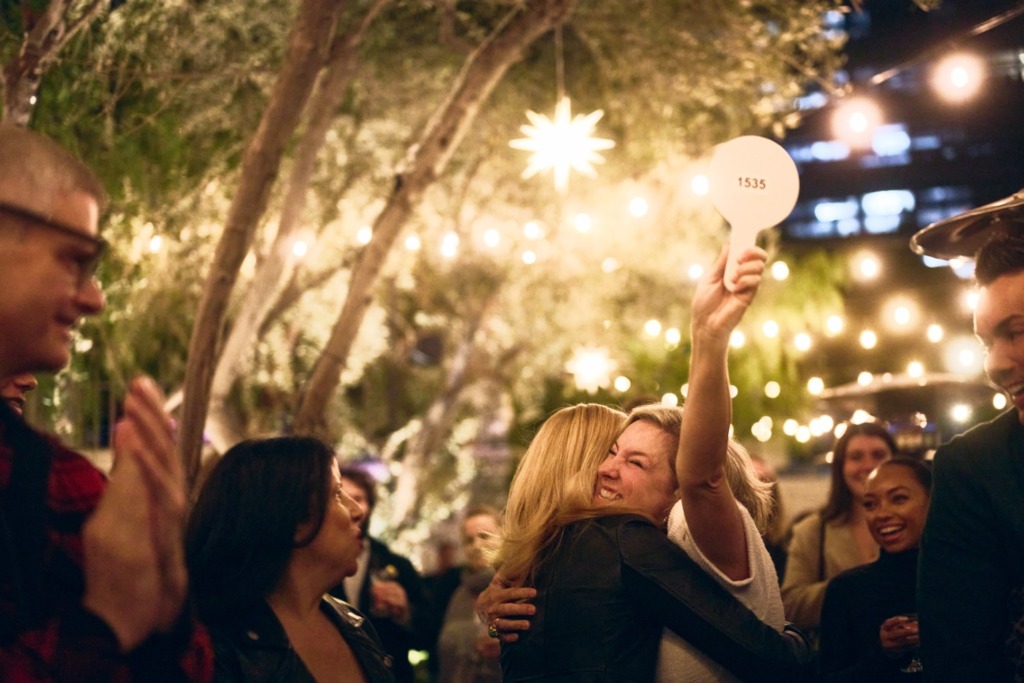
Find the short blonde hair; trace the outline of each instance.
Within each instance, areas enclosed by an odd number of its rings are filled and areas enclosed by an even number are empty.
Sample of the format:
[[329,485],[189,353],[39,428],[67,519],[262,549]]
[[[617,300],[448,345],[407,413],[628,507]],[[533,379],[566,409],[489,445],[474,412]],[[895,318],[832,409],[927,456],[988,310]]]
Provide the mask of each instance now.
[[520,461],[512,482],[505,511],[501,543],[493,562],[511,582],[526,583],[532,579],[545,551],[557,545],[562,527],[572,520],[593,515],[593,500],[598,470],[623,427],[626,416],[624,412],[599,404],[582,404],[561,409],[550,416],[540,428]]
[[[729,441],[725,468],[727,481],[735,497],[749,512],[759,530],[763,533],[769,524],[772,512],[771,486],[758,478],[754,470],[749,453],[739,442],[730,437]],[[644,404],[633,409],[627,419],[626,426],[641,421],[650,423],[659,428],[671,437],[673,447],[670,462],[674,463],[675,454],[678,449],[682,422],[683,408],[654,404]]]

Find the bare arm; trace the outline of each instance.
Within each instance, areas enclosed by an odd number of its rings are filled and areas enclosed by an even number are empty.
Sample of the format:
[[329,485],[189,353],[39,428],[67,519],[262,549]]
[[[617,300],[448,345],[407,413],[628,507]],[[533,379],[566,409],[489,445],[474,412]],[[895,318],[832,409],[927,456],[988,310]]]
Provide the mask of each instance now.
[[698,286],[693,299],[691,328],[692,346],[689,385],[675,466],[685,516],[694,540],[704,555],[720,570],[735,581],[750,577],[743,521],[726,478],[726,464],[731,412],[727,359],[730,335],[743,316],[753,299],[761,280],[768,254],[756,248],[746,251],[739,259],[735,291],[729,293],[723,281],[727,252],[723,250],[707,277]]

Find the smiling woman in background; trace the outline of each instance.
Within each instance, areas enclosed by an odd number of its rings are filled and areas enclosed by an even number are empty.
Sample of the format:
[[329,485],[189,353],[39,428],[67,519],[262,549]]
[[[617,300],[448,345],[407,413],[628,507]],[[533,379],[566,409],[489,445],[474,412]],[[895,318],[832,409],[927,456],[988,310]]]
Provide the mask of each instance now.
[[878,546],[865,525],[862,503],[867,476],[880,464],[896,454],[894,439],[880,423],[849,424],[835,444],[831,466],[831,482],[828,500],[821,511],[808,515],[794,525],[781,590],[786,619],[808,632],[814,633],[820,624],[823,598],[828,581],[842,571],[871,562],[878,557]]
[[929,507],[932,475],[929,465],[908,457],[897,457],[879,466],[868,478],[862,503],[870,532],[881,548],[880,558],[873,563],[843,572],[832,580],[825,594],[822,617],[820,665],[824,680],[831,682],[860,681],[907,681],[909,673],[920,675],[920,665],[911,665],[914,650],[919,646],[915,596],[918,550]]

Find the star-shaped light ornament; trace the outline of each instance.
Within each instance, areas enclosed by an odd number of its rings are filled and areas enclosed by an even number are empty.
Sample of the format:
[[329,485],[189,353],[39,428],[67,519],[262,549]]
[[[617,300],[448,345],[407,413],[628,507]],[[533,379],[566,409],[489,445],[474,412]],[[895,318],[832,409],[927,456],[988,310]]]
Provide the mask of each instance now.
[[532,111],[525,112],[532,125],[522,125],[519,130],[527,137],[511,140],[509,144],[512,148],[533,152],[522,175],[524,179],[549,169],[553,171],[555,186],[560,193],[567,190],[570,169],[574,169],[591,177],[596,177],[595,163],[604,163],[604,157],[597,152],[615,147],[613,140],[592,137],[596,124],[604,114],[603,110],[597,110],[589,114],[572,117],[569,97],[562,97],[557,104],[553,120]]

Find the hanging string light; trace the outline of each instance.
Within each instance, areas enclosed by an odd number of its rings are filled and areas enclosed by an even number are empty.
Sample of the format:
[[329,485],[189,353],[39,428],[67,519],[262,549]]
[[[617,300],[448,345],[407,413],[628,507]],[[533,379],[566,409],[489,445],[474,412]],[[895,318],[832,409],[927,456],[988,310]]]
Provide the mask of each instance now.
[[614,147],[614,140],[593,137],[596,125],[605,112],[600,109],[585,115],[572,116],[570,99],[565,95],[561,27],[557,27],[555,33],[557,100],[554,116],[550,118],[530,110],[525,113],[531,124],[521,126],[520,131],[527,137],[511,140],[509,144],[512,148],[532,152],[522,176],[524,180],[548,169],[552,170],[556,189],[562,194],[567,190],[570,170],[575,170],[591,177],[597,176],[593,164],[605,162],[600,152]]

